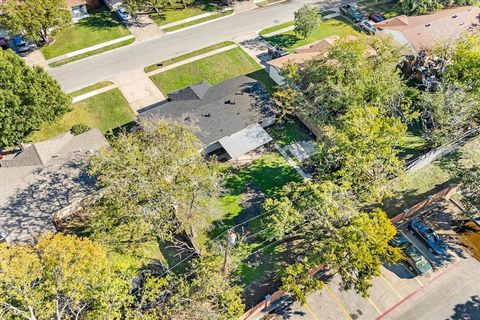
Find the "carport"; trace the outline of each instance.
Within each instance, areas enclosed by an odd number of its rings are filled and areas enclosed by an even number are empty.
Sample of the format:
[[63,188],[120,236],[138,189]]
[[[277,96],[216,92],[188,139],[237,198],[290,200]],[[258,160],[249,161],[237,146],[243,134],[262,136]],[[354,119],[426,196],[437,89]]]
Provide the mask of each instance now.
[[226,152],[227,152],[231,159],[237,159],[241,156],[271,141],[272,141],[272,137],[264,130],[262,126],[258,124],[254,124],[249,126],[244,129],[233,134],[222,138],[218,141]]

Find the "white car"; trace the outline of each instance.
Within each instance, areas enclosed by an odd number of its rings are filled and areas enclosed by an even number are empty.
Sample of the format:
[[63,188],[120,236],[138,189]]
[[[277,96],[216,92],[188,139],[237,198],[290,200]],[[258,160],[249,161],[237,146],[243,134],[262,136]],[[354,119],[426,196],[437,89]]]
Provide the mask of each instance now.
[[359,23],[358,24],[359,27],[365,31],[370,34],[376,34],[377,30],[378,29],[374,26],[372,24],[369,20],[365,19],[366,20],[363,20]]

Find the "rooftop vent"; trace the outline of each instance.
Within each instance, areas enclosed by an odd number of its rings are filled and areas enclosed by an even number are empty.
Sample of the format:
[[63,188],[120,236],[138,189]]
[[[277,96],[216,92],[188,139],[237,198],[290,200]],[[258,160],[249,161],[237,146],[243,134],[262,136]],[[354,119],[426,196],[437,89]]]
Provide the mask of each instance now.
[[225,101],[225,104],[235,105],[235,100],[234,100],[229,99]]
[[431,23],[429,23],[424,26],[426,27],[430,27],[431,25]]
[[212,115],[209,113],[205,114],[204,113],[203,117],[209,117]]
[[453,15],[452,18],[457,18],[459,16],[457,15]]

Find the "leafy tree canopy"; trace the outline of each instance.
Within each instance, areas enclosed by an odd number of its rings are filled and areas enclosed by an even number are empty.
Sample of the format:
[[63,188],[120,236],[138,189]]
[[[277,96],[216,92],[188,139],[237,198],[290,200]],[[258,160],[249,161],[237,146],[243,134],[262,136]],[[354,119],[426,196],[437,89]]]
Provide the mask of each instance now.
[[282,278],[283,288],[293,294],[295,298],[304,301],[307,293],[322,286],[323,282],[312,277],[312,270],[322,266],[341,276],[341,287],[346,290],[352,288],[366,296],[373,276],[378,275],[380,266],[385,262],[392,263],[398,260],[400,256],[399,250],[391,247],[388,243],[396,234],[396,230],[387,217],[380,209],[369,213],[358,211],[348,192],[343,188],[330,182],[318,184],[309,181],[304,184],[287,186],[279,198],[266,200],[264,210],[269,213],[262,222],[264,231],[261,235],[268,240],[294,239],[292,250],[297,250],[299,254],[298,262],[286,268]]
[[480,211],[480,166],[476,166],[464,170],[460,175],[460,179],[461,183],[460,187],[462,203],[469,210],[472,215],[478,214]]
[[58,83],[40,67],[30,67],[25,63],[23,59],[10,50],[0,51],[0,145],[9,146],[21,141],[30,133],[38,128],[42,123],[55,120],[56,118],[69,110],[70,100],[67,95],[63,93]]
[[142,122],[135,132],[122,134],[111,142],[111,148],[98,152],[91,160],[91,174],[97,177],[100,185],[104,187],[103,198],[92,221],[92,225],[98,237],[119,244],[132,244],[149,239],[174,241],[174,234],[185,233],[194,239],[197,231],[206,227],[207,199],[215,196],[219,183],[219,173],[217,164],[213,161],[205,161],[201,152],[202,145],[195,135],[193,127],[174,121],[158,119]]
[[320,17],[318,11],[318,9],[313,6],[308,5],[304,5],[294,13],[294,20],[295,24],[294,27],[294,31],[300,35],[305,39],[319,26],[320,21]]
[[446,7],[457,5],[471,5],[476,3],[476,0],[398,0],[397,3],[401,12],[410,15],[417,15],[429,13],[442,9]]
[[[393,46],[391,42],[372,37],[362,37],[357,39],[342,39],[337,41],[328,53],[308,62],[295,72],[291,67],[287,68],[283,75],[288,85],[296,89],[296,94],[288,94],[293,105],[289,107],[310,116],[308,117],[320,124],[330,123],[343,114],[353,105],[372,105],[381,108],[384,113],[410,119],[412,115],[410,109],[411,103],[404,93],[406,88],[397,68],[400,57],[399,49]],[[284,98],[284,104],[289,101]]]
[[0,5],[0,25],[13,33],[21,33],[27,35],[38,42],[40,41],[47,42],[49,32],[53,28],[62,28],[68,25],[71,21],[71,14],[68,8],[65,0],[26,0],[20,1],[12,0],[8,0]]

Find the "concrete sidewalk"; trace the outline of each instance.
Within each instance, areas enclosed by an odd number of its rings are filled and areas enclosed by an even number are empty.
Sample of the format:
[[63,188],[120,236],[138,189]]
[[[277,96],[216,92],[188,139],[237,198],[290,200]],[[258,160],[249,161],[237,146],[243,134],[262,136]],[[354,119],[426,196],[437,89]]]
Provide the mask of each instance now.
[[137,114],[138,110],[150,105],[157,103],[166,99],[164,95],[143,71],[138,71],[129,73],[128,76],[120,76],[115,79],[114,80],[120,90],[134,112]]
[[128,27],[129,31],[133,34],[137,41],[144,41],[157,38],[162,36],[165,34],[159,27],[150,17],[146,15],[141,15],[143,16],[138,17],[137,21],[136,21]]
[[114,84],[98,89],[94,90],[79,96],[72,98],[72,103],[75,103],[89,98],[94,96],[108,91],[118,87]]
[[177,21],[167,24],[163,25],[158,28],[162,29],[165,29],[179,25],[185,23],[201,19],[212,15],[218,13],[217,11],[211,11],[213,12],[208,12],[203,14],[197,15],[192,17]]
[[52,58],[47,60],[47,63],[51,63],[66,59],[72,57],[103,48],[111,45],[116,44],[129,39],[135,38],[134,35],[130,35],[126,36],[109,41],[105,42],[92,46],[82,49],[75,51],[59,56]]
[[233,49],[237,47],[238,46],[234,44],[221,48],[202,54],[183,60],[178,62],[158,69],[147,73],[147,76],[151,76],[170,70],[185,64],[199,60],[219,53]]
[[261,37],[256,33],[251,33],[233,40],[259,64],[264,68],[268,67],[267,66],[267,62],[271,60],[271,57],[268,52],[269,43]]

